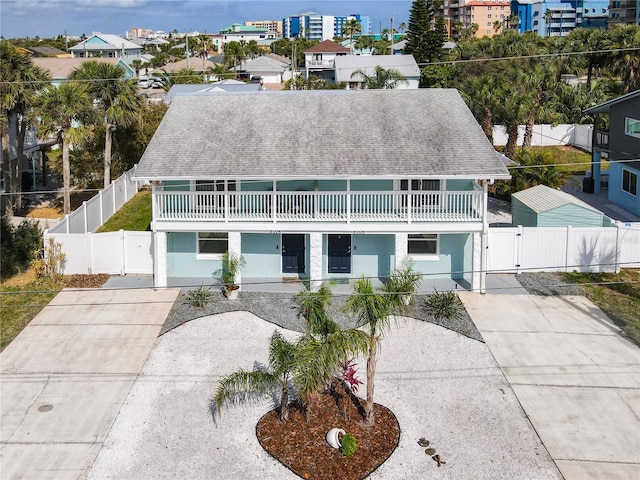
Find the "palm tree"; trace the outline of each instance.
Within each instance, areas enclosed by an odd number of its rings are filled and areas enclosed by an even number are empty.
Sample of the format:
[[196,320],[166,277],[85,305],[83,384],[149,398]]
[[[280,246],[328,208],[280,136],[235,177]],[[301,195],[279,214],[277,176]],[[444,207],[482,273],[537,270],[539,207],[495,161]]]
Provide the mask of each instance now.
[[142,67],[144,62],[142,60],[138,59],[135,59],[131,61],[130,65],[135,69],[136,75],[137,77]]
[[494,34],[496,34],[497,35],[499,33],[503,26],[503,21],[499,20],[495,20],[492,25],[493,25]]
[[368,354],[366,371],[367,381],[367,388],[365,412],[365,420],[369,425],[374,423],[374,381],[377,358],[377,352],[380,340],[383,335],[390,327],[390,321],[391,305],[387,297],[375,292],[370,279],[363,277],[353,285],[353,294],[347,299],[346,309],[356,316],[356,324],[358,328],[364,327],[368,338]]
[[[5,171],[6,185],[6,191],[11,194],[19,192],[21,188],[22,162],[18,160],[23,158],[25,136],[28,127],[34,123],[33,110],[38,92],[50,79],[49,74],[39,67],[33,65],[28,55],[21,53],[13,46],[5,41],[0,41],[0,118],[2,146],[2,167]],[[21,210],[21,195],[12,196],[6,203],[6,208],[9,215],[13,214],[13,208]],[[15,149],[16,158],[10,162],[9,152],[12,145]]]
[[372,75],[368,75],[364,70],[358,69],[351,74],[351,78],[358,77],[359,76],[366,89],[395,89],[400,84],[408,84],[407,78],[402,73],[395,69],[385,69],[378,64],[375,68],[375,73]]
[[622,49],[613,55],[612,62],[614,71],[620,78],[622,85],[624,94],[640,89],[640,56],[637,49],[640,48],[640,26],[634,25],[620,25],[610,31],[610,40],[613,48]]
[[399,25],[399,29],[400,29],[402,35],[404,36],[404,32],[406,29],[406,24],[405,22],[401,22]]
[[202,71],[204,72],[206,68],[205,65],[205,61],[208,55],[210,50],[214,47],[212,38],[207,35],[199,35],[193,39],[193,50],[196,54],[198,56],[202,58]]
[[553,13],[554,12],[549,9],[547,9],[544,14],[544,16],[547,32],[547,37],[550,37],[551,23],[551,21],[553,17]]
[[103,185],[105,189],[111,182],[111,154],[113,133],[118,126],[127,127],[137,120],[140,107],[141,99],[138,95],[135,80],[126,80],[125,71],[121,66],[102,62],[91,61],[83,63],[81,67],[77,68],[70,74],[69,78],[75,80],[86,80],[88,92],[97,104],[104,121],[105,129],[104,172]]
[[346,20],[344,24],[342,33],[349,36],[350,42],[350,48],[352,54],[353,52],[353,35],[359,33],[363,30],[360,24],[355,18],[351,18]]
[[50,85],[39,93],[37,105],[38,115],[41,122],[40,129],[43,134],[55,134],[62,146],[63,182],[64,214],[70,213],[70,195],[71,179],[69,157],[69,149],[71,145],[76,145],[88,138],[91,133],[90,127],[93,114],[92,97],[89,93],[86,84],[75,82],[62,83],[59,87]]
[[296,347],[293,343],[286,340],[277,330],[271,337],[269,349],[268,370],[258,370],[250,371],[240,370],[224,377],[220,382],[214,398],[215,403],[219,413],[222,406],[244,395],[265,395],[280,390],[279,419],[284,422],[288,420],[289,412],[289,382],[294,363]]

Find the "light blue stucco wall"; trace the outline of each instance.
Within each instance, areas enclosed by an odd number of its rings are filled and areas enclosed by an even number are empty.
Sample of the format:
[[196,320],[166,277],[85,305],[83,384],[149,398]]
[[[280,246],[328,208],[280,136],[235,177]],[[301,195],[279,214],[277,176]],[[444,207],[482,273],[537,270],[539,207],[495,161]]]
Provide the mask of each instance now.
[[246,264],[242,271],[242,276],[251,277],[281,278],[281,257],[281,235],[277,234],[247,233],[241,234],[241,249],[243,257],[245,258]]
[[638,183],[640,183],[640,170],[632,168],[629,164],[624,165],[617,162],[610,162],[609,171],[609,185],[608,196],[609,200],[625,209],[635,215],[640,216],[640,185],[637,186],[638,195],[634,196],[626,192],[622,191],[622,167],[638,175]]
[[197,234],[194,232],[171,232],[167,234],[167,277],[201,277],[209,279],[215,278],[213,273],[221,267],[221,261],[217,260],[200,260],[196,259],[196,248]]
[[439,254],[438,258],[433,260],[416,260],[412,259],[414,271],[427,275],[431,278],[449,278],[471,280],[472,260],[473,247],[472,234],[444,234],[440,235]]

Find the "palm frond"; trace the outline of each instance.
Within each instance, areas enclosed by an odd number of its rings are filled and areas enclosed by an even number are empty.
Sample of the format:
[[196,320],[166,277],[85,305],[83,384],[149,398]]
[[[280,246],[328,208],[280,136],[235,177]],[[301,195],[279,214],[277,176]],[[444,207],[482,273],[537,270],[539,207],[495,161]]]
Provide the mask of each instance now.
[[279,383],[277,377],[270,373],[262,370],[248,371],[240,370],[222,378],[219,384],[214,399],[219,412],[224,404],[232,403],[243,403],[270,393]]

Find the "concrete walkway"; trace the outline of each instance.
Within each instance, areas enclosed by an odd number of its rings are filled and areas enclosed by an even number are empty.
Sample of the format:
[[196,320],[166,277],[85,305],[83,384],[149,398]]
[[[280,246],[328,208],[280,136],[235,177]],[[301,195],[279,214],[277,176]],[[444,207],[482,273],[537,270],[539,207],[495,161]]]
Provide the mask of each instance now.
[[138,375],[179,290],[145,290],[72,290],[60,292],[0,355],[0,479],[82,479],[101,447],[113,422]]
[[508,380],[522,406],[566,480],[601,479],[640,479],[640,348],[629,341],[601,310],[584,297],[548,297],[525,295],[477,295],[461,292],[460,297]]

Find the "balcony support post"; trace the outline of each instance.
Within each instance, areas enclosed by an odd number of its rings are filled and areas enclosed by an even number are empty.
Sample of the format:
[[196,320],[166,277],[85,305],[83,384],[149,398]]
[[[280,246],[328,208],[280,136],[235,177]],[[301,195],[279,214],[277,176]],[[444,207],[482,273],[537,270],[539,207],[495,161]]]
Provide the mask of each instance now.
[[601,191],[601,151],[594,149],[592,157],[593,157],[592,172],[592,176],[594,180],[594,193],[599,194]]

